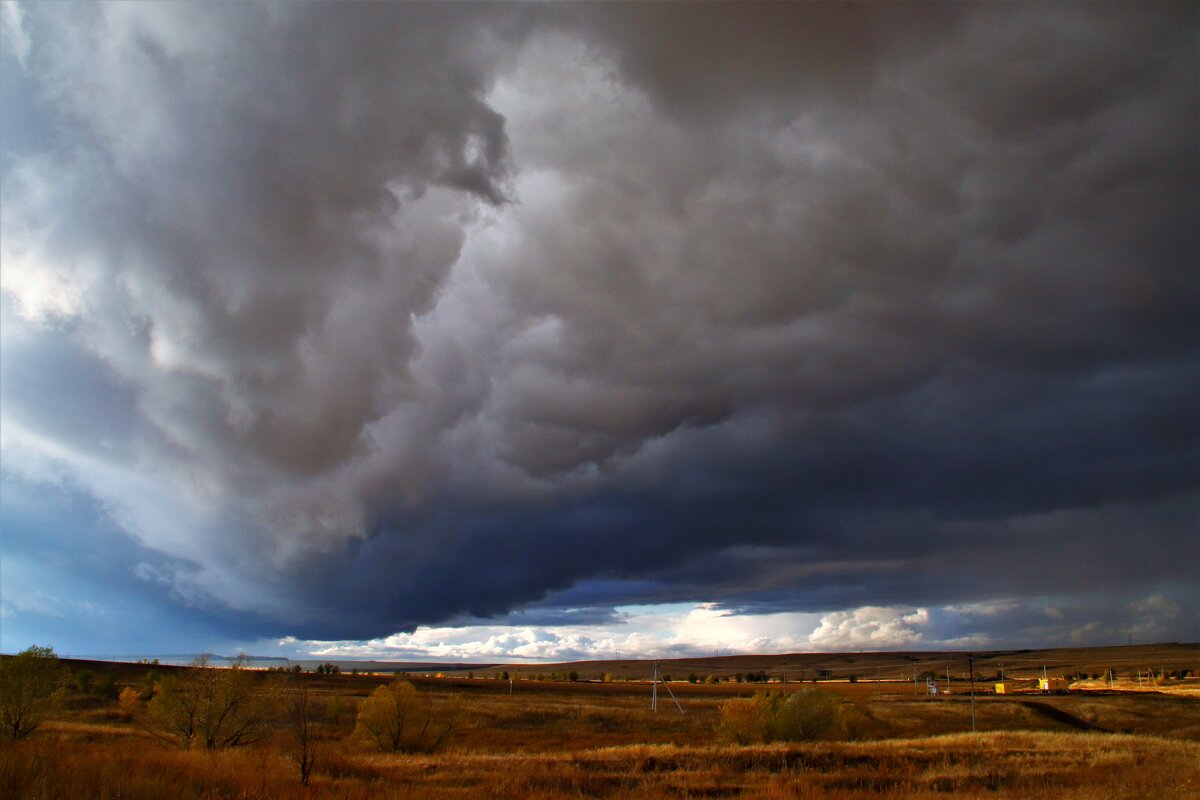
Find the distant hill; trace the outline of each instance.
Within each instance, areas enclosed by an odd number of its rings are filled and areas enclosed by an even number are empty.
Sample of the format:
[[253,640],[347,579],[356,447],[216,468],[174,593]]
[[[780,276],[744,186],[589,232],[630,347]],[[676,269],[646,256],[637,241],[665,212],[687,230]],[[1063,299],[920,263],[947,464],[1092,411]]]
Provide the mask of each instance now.
[[[968,651],[909,651],[772,654],[659,659],[661,673],[677,680],[694,673],[698,676],[733,677],[737,674],[764,673],[773,680],[850,679],[910,680],[927,672],[943,676],[948,669],[955,680],[968,675],[968,656],[973,662],[977,680],[1000,675],[1015,678],[1038,678],[1044,670],[1049,674],[1102,673],[1110,668],[1125,676],[1136,671],[1187,670],[1200,675],[1200,643],[1163,643],[1126,646]],[[576,671],[581,679],[589,681],[610,673],[616,679],[650,678],[655,661],[638,659],[567,662],[552,664],[502,664],[491,668],[475,665],[474,669],[502,670],[520,676]]]
[[[1040,677],[1044,672],[1051,675],[1102,674],[1111,669],[1124,678],[1135,674],[1186,671],[1200,676],[1200,643],[1160,643],[1121,646],[967,651],[900,651],[768,654],[659,659],[661,674],[675,680],[750,676],[763,680],[911,680],[935,674],[940,679],[948,673],[954,681],[968,678],[968,659],[972,661],[976,680],[988,680],[1003,674],[1006,678],[1025,679]],[[294,659],[250,656],[251,665],[258,668],[299,666],[308,673],[323,664],[335,664],[341,672],[380,673],[472,673],[493,678],[505,671],[515,677],[549,676],[555,673],[575,672],[580,680],[597,680],[609,675],[618,680],[649,680],[653,671],[654,659],[594,660],[552,663],[492,663],[327,659]],[[143,665],[157,658],[159,667],[184,666],[194,662],[199,655],[178,654],[154,656],[97,656],[68,658],[80,664]],[[233,657],[208,654],[211,666],[226,666]]]

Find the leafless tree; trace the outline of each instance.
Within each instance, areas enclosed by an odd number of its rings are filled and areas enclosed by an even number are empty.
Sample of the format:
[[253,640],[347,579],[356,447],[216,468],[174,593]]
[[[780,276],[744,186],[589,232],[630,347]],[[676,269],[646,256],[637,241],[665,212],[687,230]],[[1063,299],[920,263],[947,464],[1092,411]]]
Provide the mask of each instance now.
[[286,689],[283,701],[286,721],[291,739],[290,753],[300,772],[301,783],[306,787],[309,783],[316,759],[319,735],[319,720],[321,709],[319,701],[313,695],[307,683],[301,678],[297,678],[293,684]]
[[229,668],[210,668],[206,656],[196,660],[186,674],[179,677],[171,676],[161,682],[147,708],[148,727],[162,738],[169,740],[186,750],[198,744],[210,750],[250,743],[255,739],[274,709],[276,698],[270,687],[257,686],[256,676],[247,668],[247,659],[240,655]]

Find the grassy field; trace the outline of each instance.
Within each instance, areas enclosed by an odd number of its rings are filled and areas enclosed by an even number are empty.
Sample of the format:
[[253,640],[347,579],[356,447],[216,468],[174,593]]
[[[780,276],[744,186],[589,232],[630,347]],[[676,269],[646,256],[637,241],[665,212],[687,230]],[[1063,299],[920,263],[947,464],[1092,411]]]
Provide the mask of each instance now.
[[978,796],[996,798],[1189,798],[1200,792],[1200,747],[1192,742],[1123,735],[1028,732],[971,734],[854,743],[832,742],[744,747],[637,745],[520,755],[453,750],[434,756],[364,755],[331,748],[312,786],[301,788],[288,761],[260,747],[208,753],[170,750],[143,742],[107,739],[84,742],[45,737],[0,748],[0,795],[13,798],[181,798],[346,798],[515,798],[674,798],[678,797],[829,798]]
[[[857,715],[856,741],[815,741],[735,746],[715,734],[723,703],[761,691],[795,692],[813,688],[813,683],[672,683],[682,715],[660,686],[659,713],[650,711],[650,685],[633,681],[581,682],[520,679],[511,682],[482,676],[412,677],[423,698],[454,702],[454,729],[436,753],[411,755],[374,752],[353,736],[358,707],[376,688],[396,680],[388,675],[288,676],[289,687],[305,686],[317,702],[317,762],[310,787],[300,786],[286,724],[276,720],[253,744],[211,752],[172,748],[110,697],[74,691],[61,714],[26,740],[0,745],[0,798],[140,800],[144,798],[345,798],[818,798],[915,797],[1066,798],[1164,798],[1200,796],[1200,705],[1195,678],[1163,681],[1153,689],[1126,676],[1112,692],[1105,681],[1080,680],[1070,695],[968,695],[960,692],[932,697],[910,682],[830,680],[818,685]],[[164,667],[67,663],[74,672],[86,667],[108,691],[145,685],[147,672],[179,673]],[[261,675],[262,686],[282,677]],[[711,675],[712,663],[695,666]]]

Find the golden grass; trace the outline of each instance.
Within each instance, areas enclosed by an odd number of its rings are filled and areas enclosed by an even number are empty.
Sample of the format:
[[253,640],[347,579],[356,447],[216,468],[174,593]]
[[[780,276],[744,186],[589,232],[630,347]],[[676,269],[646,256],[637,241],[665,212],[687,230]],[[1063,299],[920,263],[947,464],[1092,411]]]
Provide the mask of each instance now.
[[0,747],[0,796],[36,800],[83,797],[112,800],[241,798],[247,800],[303,798],[388,799],[531,798],[596,797],[613,799],[699,797],[767,798],[966,797],[1095,800],[1102,798],[1186,798],[1200,794],[1200,744],[1157,738],[1093,734],[991,733],[854,743],[827,743],[745,747],[641,745],[531,755],[455,752],[432,756],[358,754],[329,745],[310,789],[301,788],[285,758],[265,747],[211,753],[183,752],[119,741],[79,745],[50,735]]
[[[65,716],[49,723],[30,740],[0,745],[0,797],[18,799],[181,800],[398,800],[610,798],[617,800],[727,797],[754,800],[969,797],[1085,800],[1200,797],[1200,704],[1191,698],[1158,694],[979,697],[975,705],[980,734],[970,734],[970,699],[964,696],[930,698],[863,684],[838,687],[870,720],[862,741],[737,747],[717,744],[713,727],[731,693],[701,686],[682,693],[683,716],[665,702],[656,716],[649,709],[648,687],[632,684],[518,683],[511,695],[497,682],[427,681],[421,690],[460,697],[465,711],[445,749],[431,756],[386,755],[366,752],[350,739],[357,704],[387,678],[311,678],[310,688],[326,702],[313,786],[304,789],[286,753],[286,731],[278,726],[256,745],[211,753],[175,751],[147,734],[113,703],[76,697]],[[1082,734],[1063,722],[1063,718],[1105,730]]]

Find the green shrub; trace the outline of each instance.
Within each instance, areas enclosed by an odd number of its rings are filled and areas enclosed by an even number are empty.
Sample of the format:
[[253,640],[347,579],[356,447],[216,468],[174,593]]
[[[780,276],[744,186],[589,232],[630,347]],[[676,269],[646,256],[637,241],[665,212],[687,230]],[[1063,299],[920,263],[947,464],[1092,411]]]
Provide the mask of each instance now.
[[89,694],[91,690],[94,677],[94,673],[90,670],[86,669],[81,669],[75,673],[74,680],[74,685],[81,694]]
[[94,687],[95,694],[107,699],[114,700],[118,699],[120,688],[117,683],[116,676],[114,672],[106,672],[98,685]]

